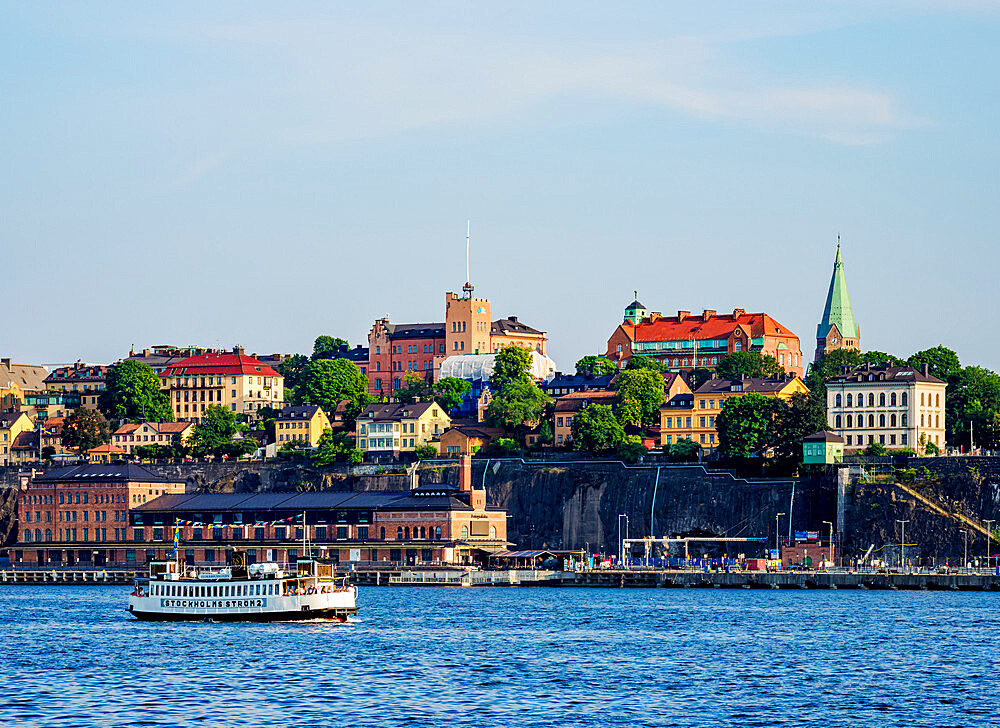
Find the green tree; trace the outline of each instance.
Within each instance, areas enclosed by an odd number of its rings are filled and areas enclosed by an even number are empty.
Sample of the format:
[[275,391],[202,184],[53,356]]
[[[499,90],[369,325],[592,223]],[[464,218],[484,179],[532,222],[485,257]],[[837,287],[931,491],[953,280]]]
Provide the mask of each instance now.
[[907,365],[920,369],[927,363],[929,374],[949,383],[952,378],[960,374],[962,369],[958,355],[954,351],[940,345],[913,354],[906,361]]
[[616,416],[618,420],[623,426],[628,425],[636,425],[641,424],[643,418],[642,413],[642,409],[638,401],[631,399],[618,398],[613,407]]
[[690,381],[690,386],[693,392],[695,391],[712,378],[713,370],[706,368],[699,367],[691,370]]
[[720,360],[715,370],[718,377],[724,379],[738,379],[742,377],[759,378],[784,374],[785,370],[773,356],[754,351],[741,351],[727,355]]
[[228,409],[219,405],[210,405],[206,410],[201,423],[196,424],[191,439],[191,444],[195,452],[202,454],[225,454],[226,447],[233,442],[233,438],[237,431],[237,423],[235,413]]
[[665,371],[667,367],[659,361],[651,357],[640,355],[633,355],[627,363],[626,370],[651,370],[655,372],[661,372]]
[[311,362],[307,367],[302,378],[302,400],[319,405],[328,413],[332,414],[341,400],[348,400],[345,415],[350,424],[361,410],[373,401],[367,392],[367,381],[355,363],[345,359],[325,359]]
[[591,355],[586,355],[576,362],[575,368],[577,375],[604,375],[617,373],[618,369],[615,363],[603,357]]
[[752,392],[742,396],[728,398],[716,419],[716,426],[719,434],[721,455],[731,459],[744,459],[756,456],[763,456],[769,446],[769,435],[772,431],[772,417],[774,410],[774,399],[766,397],[758,393]]
[[62,446],[75,450],[80,454],[109,441],[110,433],[108,423],[104,416],[97,410],[91,410],[80,406],[65,418],[62,433]]
[[101,396],[102,409],[111,417],[123,421],[138,422],[144,420],[155,422],[174,422],[174,417],[168,392],[162,389],[160,378],[151,367],[144,363],[128,359],[110,368],[106,376],[106,387]]
[[934,442],[928,441],[925,445],[924,451],[926,455],[932,456],[940,454],[940,449]]
[[642,424],[654,425],[659,423],[659,410],[665,400],[665,387],[663,377],[658,373],[650,369],[642,368],[623,371],[618,377],[615,383],[615,388],[620,402],[633,402],[638,406]]
[[56,453],[56,448],[51,445],[47,445],[42,448],[41,453],[43,460],[47,462],[52,460]]
[[302,404],[299,396],[302,378],[310,361],[308,357],[300,354],[295,354],[282,360],[276,368],[284,379],[284,400],[290,404]]
[[539,431],[539,438],[538,440],[540,444],[551,444],[554,440],[554,435],[552,426],[548,418],[545,418],[541,423]]
[[531,356],[529,351],[519,346],[505,346],[495,356],[493,372],[490,381],[491,388],[495,393],[499,392],[507,385],[514,382],[531,383],[532,379],[530,374],[531,366]]
[[769,439],[779,460],[789,464],[802,462],[802,440],[807,436],[816,432],[829,429],[827,421],[826,407],[824,402],[804,393],[795,393],[789,400],[774,399],[773,404],[773,419],[771,423],[772,429]]
[[404,375],[403,382],[403,386],[394,393],[395,398],[399,403],[411,404],[417,401],[426,400],[430,397],[432,390],[430,386],[425,379],[415,372],[409,371]]
[[634,463],[644,456],[648,453],[648,449],[643,445],[640,437],[636,435],[626,435],[622,442],[617,449],[617,456],[625,462]]
[[327,428],[322,434],[315,450],[311,453],[310,458],[316,465],[329,465],[339,461],[347,460],[354,447],[354,438],[342,431],[335,432]]
[[613,450],[623,443],[625,436],[624,430],[614,413],[611,406],[599,404],[591,404],[582,410],[573,418],[572,429],[572,446],[574,450],[585,450],[593,452]]
[[465,380],[454,377],[444,377],[437,381],[433,386],[434,398],[442,407],[447,413],[461,408],[464,396],[470,392],[472,388],[471,383]]
[[531,381],[514,380],[508,383],[498,392],[493,397],[487,407],[487,418],[494,426],[505,427],[513,427],[538,422],[550,398]]
[[415,447],[414,453],[418,460],[432,459],[438,457],[439,453],[437,448],[432,445],[420,445]]
[[699,443],[689,439],[681,439],[674,443],[668,446],[668,456],[671,461],[682,462],[696,461],[698,458],[702,449]]
[[336,353],[343,347],[350,346],[345,339],[322,335],[315,338],[312,356],[313,361],[329,358]]
[[885,446],[878,442],[872,442],[863,451],[865,456],[872,457],[880,457],[887,456],[888,452]]
[[841,373],[846,368],[857,368],[861,363],[861,353],[852,349],[837,349],[827,353],[811,365],[804,381],[809,389],[825,399],[825,380]]
[[904,363],[900,358],[882,351],[875,350],[871,350],[861,354],[860,359],[861,366],[865,364],[880,365],[887,364],[891,366],[898,366]]
[[948,428],[948,440],[951,445],[968,448],[972,442],[977,446],[992,448],[1000,447],[1000,375],[986,368],[968,365],[951,378],[946,397],[946,421]]

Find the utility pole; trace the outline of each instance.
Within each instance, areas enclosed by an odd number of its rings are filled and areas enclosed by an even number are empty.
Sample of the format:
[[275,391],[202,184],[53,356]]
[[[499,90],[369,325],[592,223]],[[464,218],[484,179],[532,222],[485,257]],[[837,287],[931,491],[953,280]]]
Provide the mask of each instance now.
[[902,529],[901,533],[900,552],[900,566],[901,572],[905,567],[904,555],[905,543],[905,525],[910,519],[904,520],[897,519],[896,522],[901,524]]
[[782,516],[787,515],[783,512],[776,513],[775,549],[778,553],[778,558],[781,558],[780,554],[779,533],[779,518]]
[[828,555],[827,561],[832,565],[833,564],[832,553],[833,530],[833,526],[832,522],[826,521],[821,522],[829,526]]
[[983,523],[987,524],[987,529],[989,533],[986,539],[986,562],[985,562],[987,570],[989,569],[990,559],[991,555],[992,533],[993,533],[992,524],[996,522],[994,518],[989,520],[984,520]]

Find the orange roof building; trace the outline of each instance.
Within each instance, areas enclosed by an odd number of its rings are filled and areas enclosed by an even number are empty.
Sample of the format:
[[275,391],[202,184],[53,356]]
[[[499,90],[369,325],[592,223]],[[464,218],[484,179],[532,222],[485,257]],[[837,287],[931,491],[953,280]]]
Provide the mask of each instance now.
[[657,312],[649,312],[636,300],[626,308],[624,319],[608,340],[606,357],[624,367],[633,355],[647,356],[662,362],[671,372],[688,371],[698,368],[713,369],[725,355],[742,351],[754,351],[773,356],[789,374],[802,375],[803,365],[799,337],[766,313],[748,313],[742,309],[735,309],[732,313],[720,314],[713,310],[705,310],[699,316],[687,311],[678,311],[677,316],[664,316]]

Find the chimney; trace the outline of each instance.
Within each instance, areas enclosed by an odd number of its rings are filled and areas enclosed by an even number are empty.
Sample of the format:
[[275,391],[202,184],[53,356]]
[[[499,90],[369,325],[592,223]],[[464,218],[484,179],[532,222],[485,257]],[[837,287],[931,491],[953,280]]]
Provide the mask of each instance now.
[[733,317],[736,318],[745,315],[746,312],[745,309],[737,308],[733,310]]
[[508,319],[509,321],[517,323],[517,317],[515,316],[509,316]]
[[12,360],[11,358],[4,358],[0,359],[0,364],[1,364],[9,368],[11,366]]
[[716,310],[707,310],[707,309],[703,311],[703,321],[706,321],[712,317],[716,316],[717,312]]
[[926,362],[922,364],[922,372],[924,376],[929,376],[929,364]]
[[471,456],[467,455],[459,455],[459,490],[463,492],[468,492],[472,490],[472,475]]
[[678,322],[682,322],[688,317],[690,316],[690,311],[678,311],[677,316]]

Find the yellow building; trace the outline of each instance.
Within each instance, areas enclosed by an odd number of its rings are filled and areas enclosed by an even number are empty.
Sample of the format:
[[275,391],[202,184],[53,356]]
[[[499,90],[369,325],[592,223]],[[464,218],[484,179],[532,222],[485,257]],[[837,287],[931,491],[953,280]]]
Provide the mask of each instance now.
[[113,433],[111,444],[123,451],[130,456],[137,447],[155,445],[170,446],[174,435],[179,435],[182,444],[186,444],[194,431],[194,424],[190,422],[171,422],[167,423],[149,422],[125,424]]
[[30,432],[34,429],[32,421],[24,412],[0,412],[0,465],[8,465],[14,463],[14,456],[12,449],[20,434],[26,432]]
[[728,399],[753,392],[769,397],[788,399],[798,393],[807,394],[809,390],[798,376],[784,377],[729,379],[710,379],[690,395],[679,394],[677,406],[672,406],[669,400],[661,409],[661,446],[668,446],[682,440],[691,440],[710,450],[714,450],[719,445],[716,418]]
[[245,354],[241,348],[235,347],[232,353],[208,353],[189,357],[167,367],[160,376],[164,387],[168,392],[177,421],[201,422],[208,407],[212,405],[222,406],[240,415],[255,419],[263,407],[279,409],[283,406],[284,394],[283,377],[269,365]]
[[518,321],[516,315],[491,322],[491,352],[496,353],[506,346],[519,346],[530,351],[534,351],[542,355],[546,355],[547,341],[547,336],[545,332],[537,330]]
[[316,447],[323,433],[332,429],[332,423],[322,408],[317,405],[307,404],[296,406],[287,406],[283,408],[275,419],[275,429],[276,441],[279,448],[290,442],[297,442],[307,444],[312,447]]
[[92,463],[100,463],[109,464],[122,459],[126,456],[125,450],[110,444],[103,444],[87,451],[87,460]]
[[100,394],[104,391],[107,367],[99,365],[88,365],[79,361],[72,366],[56,368],[44,381],[45,385],[49,391],[60,392],[72,392],[80,394],[80,405],[91,410],[97,410]]
[[359,449],[374,456],[387,456],[398,457],[401,453],[414,451],[416,447],[432,444],[432,440],[442,435],[451,423],[451,417],[435,402],[419,402],[411,404],[372,404],[356,418],[355,432]]
[[16,364],[9,358],[0,358],[0,410],[4,411],[18,408],[18,403],[24,402],[25,394],[39,394],[45,390],[45,379],[48,373],[44,367],[37,365]]

